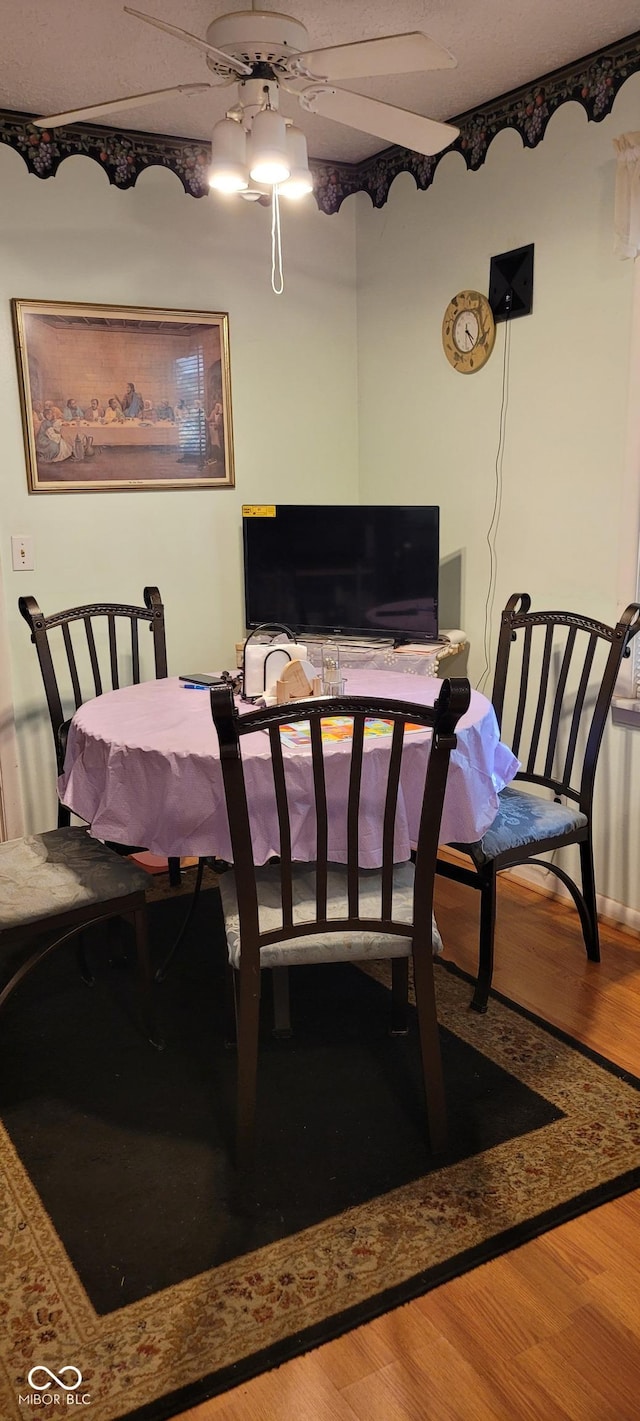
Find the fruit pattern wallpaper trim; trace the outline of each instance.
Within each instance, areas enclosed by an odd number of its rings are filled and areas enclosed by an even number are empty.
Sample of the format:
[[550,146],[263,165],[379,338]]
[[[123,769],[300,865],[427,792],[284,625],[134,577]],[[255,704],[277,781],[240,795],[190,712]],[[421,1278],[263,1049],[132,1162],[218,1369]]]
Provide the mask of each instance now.
[[[533,148],[543,139],[549,120],[563,103],[580,102],[590,121],[599,122],[611,111],[616,94],[627,78],[640,69],[640,31],[628,37],[452,120],[460,130],[459,138],[442,153],[429,158],[395,146],[357,164],[310,160],[315,182],[314,193],[319,209],[329,215],[338,211],[345,198],[357,192],[367,192],[375,208],[384,206],[393,180],[400,172],[411,172],[420,191],[431,186],[438,163],[451,151],[461,152],[470,171],[482,167],[493,138],[504,129],[515,128],[526,147]],[[30,172],[42,178],[52,177],[64,158],[80,154],[94,159],[104,169],[113,185],[125,189],[134,185],[140,173],[149,166],[167,167],[180,178],[186,193],[198,198],[210,193],[206,177],[211,154],[208,143],[142,132],[131,132],[82,123],[56,130],[39,130],[33,125],[33,116],[0,109],[0,140],[21,154]]]

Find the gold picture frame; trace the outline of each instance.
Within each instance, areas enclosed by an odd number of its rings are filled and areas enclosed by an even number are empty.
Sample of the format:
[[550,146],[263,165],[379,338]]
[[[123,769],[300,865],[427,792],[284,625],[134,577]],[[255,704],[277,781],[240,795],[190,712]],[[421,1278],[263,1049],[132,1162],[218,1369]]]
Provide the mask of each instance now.
[[29,492],[44,493],[234,487],[228,314],[13,299],[11,303],[18,369]]

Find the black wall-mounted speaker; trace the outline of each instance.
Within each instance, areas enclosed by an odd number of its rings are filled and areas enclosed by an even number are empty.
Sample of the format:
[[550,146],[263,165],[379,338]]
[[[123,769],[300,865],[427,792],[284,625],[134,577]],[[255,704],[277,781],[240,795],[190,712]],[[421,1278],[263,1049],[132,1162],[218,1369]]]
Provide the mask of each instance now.
[[492,257],[490,262],[489,299],[495,321],[498,322],[529,314],[532,310],[533,296],[533,278],[534,244],[526,246]]

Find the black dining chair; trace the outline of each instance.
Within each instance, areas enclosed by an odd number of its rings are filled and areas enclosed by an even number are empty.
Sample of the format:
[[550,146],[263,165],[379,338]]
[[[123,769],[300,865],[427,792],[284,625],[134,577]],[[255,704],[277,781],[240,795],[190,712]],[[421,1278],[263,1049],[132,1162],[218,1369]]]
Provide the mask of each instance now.
[[149,880],[144,870],[91,837],[83,827],[62,827],[46,832],[0,843],[0,1009],[32,970],[53,952],[102,923],[110,924],[115,918],[130,918],[134,929],[140,1008],[145,1033],[154,1045],[162,1046],[155,1016],[148,945],[145,892]]
[[[406,1003],[408,959],[412,959],[430,1146],[435,1153],[445,1149],[447,1137],[446,1113],[433,978],[433,890],[440,823],[450,755],[456,743],[455,728],[470,699],[468,680],[444,681],[434,707],[378,698],[348,697],[300,701],[239,716],[229,689],[211,689],[211,708],[218,739],[234,866],[220,878],[220,889],[236,1000],[238,1061],[236,1161],[241,1171],[250,1168],[256,1103],[261,976],[264,968],[333,961],[392,958],[392,1022]],[[432,737],[414,862],[394,864],[393,850],[404,736],[408,723],[430,728]],[[278,861],[262,866],[254,864],[250,817],[261,809],[251,803],[245,784],[241,741],[258,730],[267,734],[279,831]],[[292,853],[291,805],[288,801],[286,763],[280,729],[303,720],[311,725],[307,808],[314,816],[317,849],[314,864],[295,862]],[[352,734],[344,759],[344,799],[339,808],[328,794],[322,720],[335,715],[352,718]],[[372,802],[366,776],[365,723],[370,716],[391,722],[386,786]],[[359,822],[375,812],[382,828],[382,862],[379,871],[359,868]],[[335,865],[328,859],[330,805],[346,822],[347,862]]]
[[[479,968],[471,1005],[475,1011],[486,1012],[493,973],[497,880],[500,870],[532,862],[553,873],[567,888],[577,906],[588,959],[599,962],[600,952],[593,851],[593,795],[598,756],[622,659],[629,654],[629,644],[640,628],[640,604],[629,604],[614,627],[580,614],[560,611],[532,611],[529,594],[513,594],[502,613],[492,698],[501,736],[522,763],[514,782],[501,791],[498,814],[479,842],[451,846],[469,856],[471,865],[439,858],[438,873],[480,890]],[[579,848],[580,886],[564,866],[538,855],[573,845]]]
[[[144,587],[144,606],[106,602],[81,605],[48,615],[43,614],[33,596],[20,597],[18,603],[20,612],[29,627],[41,670],[55,747],[57,774],[62,774],[69,728],[73,713],[88,699],[124,685],[139,684],[142,680],[166,678],[167,672],[164,608],[158,587]],[[180,884],[180,863],[178,859],[169,859],[169,877],[174,886]],[[65,827],[71,823],[70,809],[58,803],[58,827]],[[140,638],[140,628],[150,631],[152,643],[146,648]],[[141,849],[146,846],[126,845],[123,850]]]
[[[20,613],[29,627],[41,670],[54,741],[58,776],[62,774],[69,728],[73,713],[88,699],[123,685],[137,684],[150,676],[159,679],[167,676],[164,609],[157,587],[145,587],[144,606],[104,602],[78,606],[48,615],[43,614],[33,596],[20,597],[18,603]],[[146,626],[152,637],[152,658],[141,654],[139,628]],[[59,803],[58,827],[70,825],[70,811]]]

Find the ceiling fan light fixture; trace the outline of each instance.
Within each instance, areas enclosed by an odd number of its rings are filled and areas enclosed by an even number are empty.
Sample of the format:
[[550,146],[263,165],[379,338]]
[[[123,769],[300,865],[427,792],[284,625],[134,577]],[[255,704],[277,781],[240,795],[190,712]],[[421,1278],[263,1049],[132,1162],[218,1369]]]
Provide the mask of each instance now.
[[247,188],[239,193],[238,195],[247,201],[254,202],[261,199],[270,201],[272,196],[272,186],[264,184],[258,185],[250,179],[249,184]]
[[225,193],[236,193],[248,188],[247,155],[246,134],[242,125],[233,119],[225,118],[214,126],[212,137],[211,156],[211,166],[208,179],[210,188]]
[[253,119],[250,141],[250,176],[254,182],[274,185],[282,183],[290,177],[290,165],[287,147],[287,137],[285,119],[276,111],[270,108],[259,111]]
[[280,186],[280,193],[290,199],[300,199],[313,191],[313,178],[309,168],[306,139],[304,133],[294,125],[290,125],[287,129],[287,148],[290,164],[290,176]]

